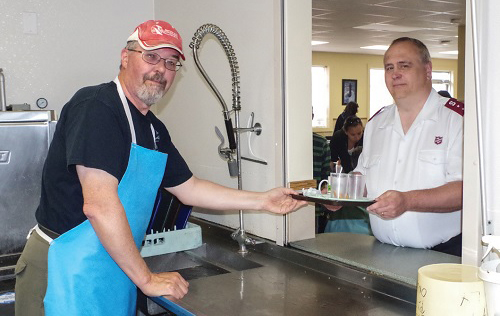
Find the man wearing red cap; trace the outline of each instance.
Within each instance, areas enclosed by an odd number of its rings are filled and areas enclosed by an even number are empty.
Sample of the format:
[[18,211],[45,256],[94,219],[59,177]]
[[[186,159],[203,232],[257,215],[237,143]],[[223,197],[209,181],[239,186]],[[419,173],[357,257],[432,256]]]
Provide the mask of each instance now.
[[126,47],[122,50],[120,71],[115,81],[79,90],[63,108],[43,170],[41,199],[36,214],[38,224],[30,233],[29,239],[16,267],[16,315],[135,315],[136,286],[148,296],[166,296],[173,299],[181,299],[188,292],[188,283],[177,273],[152,273],[140,255],[139,250],[159,188],[165,188],[185,204],[220,210],[263,210],[283,215],[306,204],[291,199],[292,189],[279,188],[261,193],[230,189],[193,176],[186,163],[171,141],[166,127],[149,110],[151,105],[161,99],[171,86],[184,55],[182,49],[182,40],[176,29],[166,22],[150,20],[138,26],[128,39]]

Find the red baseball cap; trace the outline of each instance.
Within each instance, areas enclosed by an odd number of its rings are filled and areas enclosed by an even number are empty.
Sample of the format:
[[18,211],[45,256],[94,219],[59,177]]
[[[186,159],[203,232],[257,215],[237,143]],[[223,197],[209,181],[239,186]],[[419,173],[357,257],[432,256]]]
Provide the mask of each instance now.
[[182,51],[182,39],[178,31],[167,22],[159,20],[149,20],[137,26],[126,42],[137,41],[144,50],[153,50],[163,48],[172,48],[179,52],[184,61],[185,57]]

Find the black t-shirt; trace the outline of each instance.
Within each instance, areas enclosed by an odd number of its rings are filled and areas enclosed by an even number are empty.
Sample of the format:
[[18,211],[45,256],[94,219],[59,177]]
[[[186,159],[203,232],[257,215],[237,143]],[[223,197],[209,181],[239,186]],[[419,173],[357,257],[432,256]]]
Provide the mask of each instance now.
[[[82,223],[86,218],[83,212],[83,201],[82,190],[76,170],[76,165],[81,165],[106,171],[120,181],[127,167],[131,143],[131,134],[128,122],[114,82],[110,82],[101,85],[83,88],[77,92],[62,110],[43,170],[41,199],[36,214],[37,222],[43,226],[61,234]],[[155,149],[155,142],[159,152],[169,154],[161,187],[172,187],[183,183],[191,178],[192,174],[183,158],[175,147],[164,124],[150,111],[144,116],[129,102],[138,145],[150,149]],[[151,128],[151,123],[156,133],[154,141]]]

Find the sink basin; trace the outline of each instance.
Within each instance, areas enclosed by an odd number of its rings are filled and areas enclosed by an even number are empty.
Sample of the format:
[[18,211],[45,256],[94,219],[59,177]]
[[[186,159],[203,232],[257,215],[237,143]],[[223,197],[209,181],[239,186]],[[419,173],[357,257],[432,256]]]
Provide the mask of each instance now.
[[204,243],[203,245],[192,250],[181,252],[162,255],[144,258],[149,268],[154,272],[162,272],[177,271],[187,280],[225,273],[229,273],[232,271],[241,271],[260,267],[263,265],[247,259],[240,254],[233,250],[229,250],[218,247],[212,247]]
[[[245,258],[235,250],[231,250],[219,247],[214,247],[204,244],[197,248],[187,251],[168,254],[144,258],[151,271],[156,273],[164,272],[177,271],[186,281],[223,274],[261,267],[263,266],[260,264]],[[138,290],[138,298],[137,305],[141,313],[147,316],[164,314],[165,310]]]
[[239,271],[261,267],[262,265],[253,261],[249,260],[245,258],[234,250],[229,250],[219,247],[210,247],[205,244],[200,247],[186,252],[193,256],[201,259],[208,263],[209,262],[221,267],[225,268],[230,270]]

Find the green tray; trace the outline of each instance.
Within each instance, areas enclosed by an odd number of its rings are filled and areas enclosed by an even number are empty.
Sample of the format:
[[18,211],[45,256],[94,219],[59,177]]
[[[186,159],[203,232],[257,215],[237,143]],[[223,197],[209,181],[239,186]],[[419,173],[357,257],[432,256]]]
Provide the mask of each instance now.
[[311,202],[330,205],[337,206],[357,206],[366,207],[376,202],[372,199],[368,198],[356,199],[343,199],[333,198],[325,194],[320,195],[312,197],[313,196],[305,196],[302,194],[297,195],[291,195],[291,197],[297,200],[303,200]]

